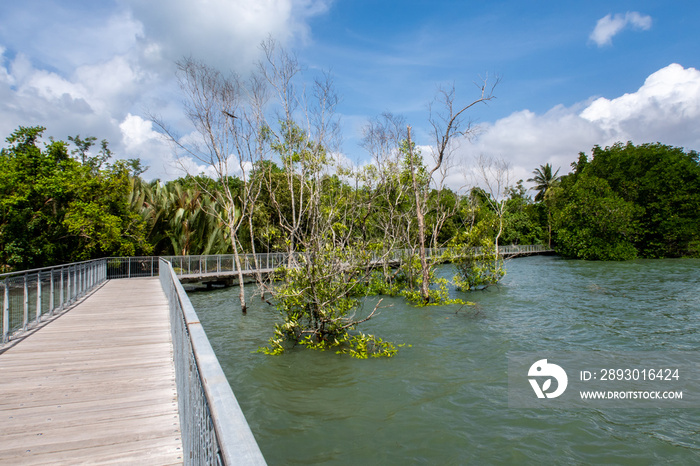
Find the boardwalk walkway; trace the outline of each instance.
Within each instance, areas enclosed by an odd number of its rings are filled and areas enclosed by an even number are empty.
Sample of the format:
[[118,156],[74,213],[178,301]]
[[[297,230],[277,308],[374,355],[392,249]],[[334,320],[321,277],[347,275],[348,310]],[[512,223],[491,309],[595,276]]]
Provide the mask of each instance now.
[[108,281],[90,297],[35,332],[31,332],[0,354],[0,464],[100,464],[109,463],[132,464],[183,464],[172,346],[167,301],[157,277],[141,279]]

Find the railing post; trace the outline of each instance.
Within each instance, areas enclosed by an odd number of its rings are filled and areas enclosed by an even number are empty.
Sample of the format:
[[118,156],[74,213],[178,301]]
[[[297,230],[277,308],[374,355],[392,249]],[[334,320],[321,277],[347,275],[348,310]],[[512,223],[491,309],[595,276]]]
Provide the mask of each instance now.
[[[68,303],[72,303],[74,298],[75,282],[75,277],[74,266],[72,267],[69,266],[68,271]],[[73,269],[73,271],[70,270]]]
[[50,276],[50,308],[49,315],[52,316],[54,311],[55,305],[55,298],[54,294],[55,290],[54,279],[54,269],[51,269]]
[[2,342],[5,343],[8,341],[9,333],[9,286],[8,279],[4,280],[3,305],[3,314],[2,337]]
[[36,318],[37,324],[40,320],[41,316],[42,298],[41,273],[41,272],[37,272],[37,293],[36,314]]
[[60,309],[63,310],[65,300],[64,299],[64,294],[65,296],[64,289],[64,269],[65,268],[61,267],[60,272],[60,291],[59,289],[60,296],[60,300],[59,306],[60,304]]
[[27,274],[24,274],[23,279],[24,298],[23,317],[23,329],[27,330],[28,324],[28,309],[29,305],[28,282],[28,278]]

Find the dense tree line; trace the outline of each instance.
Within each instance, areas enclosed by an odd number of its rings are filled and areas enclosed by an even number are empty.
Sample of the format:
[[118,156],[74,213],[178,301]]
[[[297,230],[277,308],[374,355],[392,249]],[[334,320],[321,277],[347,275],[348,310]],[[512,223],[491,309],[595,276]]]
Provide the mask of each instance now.
[[[111,154],[103,150],[91,156],[91,144],[80,146],[63,141],[42,142],[43,127],[21,127],[6,139],[7,145],[0,153],[0,260],[4,271],[36,267],[109,256],[211,254],[232,253],[226,230],[216,214],[220,207],[215,194],[220,181],[201,176],[190,176],[166,182],[142,180],[138,162],[120,160],[110,163]],[[354,186],[335,173],[324,174],[319,181],[324,205],[344,204],[356,214],[343,220],[355,224],[357,233],[369,243],[378,246],[391,240],[395,247],[406,247],[405,239],[394,240],[389,223],[400,216],[411,217],[412,206],[401,182],[406,182],[408,167],[398,172],[379,186]],[[251,217],[254,235],[244,228],[240,240],[244,252],[278,252],[287,250],[279,218],[290,219],[300,207],[299,199],[292,199],[295,188],[300,195],[300,178],[291,178],[272,160],[255,167],[250,177],[266,177]],[[460,196],[446,188],[439,200],[436,192],[431,194],[426,219],[428,230],[433,231],[441,210],[448,208],[457,212],[444,223],[436,237],[428,233],[428,244],[443,247],[463,228],[477,224],[489,224],[493,221],[482,192],[476,191],[468,196]],[[518,216],[530,202],[521,184],[520,191],[512,197],[519,203]],[[235,196],[241,188],[241,179],[232,176],[228,181]],[[507,237],[517,242],[522,235],[516,232]],[[414,226],[410,226],[404,236],[410,237]],[[339,224],[334,227],[337,234],[344,228]],[[83,141],[78,137],[68,137],[69,141]],[[303,224],[299,228],[307,229],[311,227]]]
[[[435,266],[442,260],[451,260],[459,271],[452,283],[463,291],[497,282],[505,273],[498,244],[548,244],[565,257],[600,260],[699,255],[700,246],[700,172],[697,153],[659,144],[594,147],[591,160],[581,152],[570,174],[561,177],[548,163],[533,170],[534,200],[521,180],[509,186],[505,164],[481,158],[478,163],[484,182],[460,194],[437,182],[406,131],[397,130],[388,142],[389,126],[398,120],[389,117],[366,128],[366,142],[374,163],[355,169],[337,165],[323,145],[311,138],[312,133],[290,122],[265,131],[273,157],[255,161],[242,178],[228,175],[215,180],[198,174],[166,182],[142,180],[139,160],[113,160],[107,141],[95,148],[95,138],[68,137],[69,142],[41,139],[44,127],[21,127],[8,137],[0,155],[0,256],[3,272],[108,256],[213,254],[263,252],[302,252],[282,272],[286,280],[274,284],[259,277],[263,295],[269,291],[284,318],[266,351],[277,354],[288,341],[319,349],[338,347],[356,356],[394,354],[396,347],[374,336],[352,333],[356,326],[376,313],[355,317],[361,306],[360,297],[369,294],[400,294],[419,305],[448,303],[447,280],[435,278]],[[388,257],[396,248],[408,251],[403,262],[367,267],[372,257]],[[421,258],[422,246],[448,248],[443,258]]]
[[[220,181],[201,176],[186,177],[164,183],[157,180],[146,182],[139,175],[141,168],[137,160],[110,162],[111,153],[104,140],[100,151],[94,154],[93,138],[68,137],[69,141],[40,142],[44,127],[21,127],[7,138],[7,145],[0,154],[0,260],[4,271],[42,266],[106,256],[214,254],[232,252],[216,194]],[[569,175],[559,177],[548,164],[534,170],[535,199],[529,195],[521,180],[506,190],[501,244],[549,244],[552,230],[552,246],[565,257],[599,260],[614,260],[638,258],[697,256],[700,249],[700,170],[697,153],[659,144],[634,145],[630,143],[593,149],[591,160],[582,152]],[[352,206],[353,215],[341,220],[355,224],[354,231],[367,243],[379,247],[390,243],[394,248],[417,247],[410,239],[416,235],[417,225],[405,220],[414,216],[415,203],[405,190],[410,183],[410,168],[399,160],[381,179],[370,166],[361,176],[363,183],[354,185],[337,173],[327,173],[319,180],[324,202]],[[477,187],[461,195],[447,188],[428,192],[426,215],[427,244],[434,247],[466,243],[477,244],[494,240],[499,217],[490,194]],[[301,180],[289,177],[275,161],[267,161],[256,166],[249,176],[265,178],[250,218],[251,229],[240,230],[241,252],[271,252],[287,250],[281,219],[292,218],[301,207],[293,195]],[[234,196],[241,190],[242,180],[233,176],[227,181]],[[340,224],[334,226],[336,234],[343,228]]]
[[573,172],[562,178],[560,185],[550,190],[549,197],[545,199],[553,211],[555,242],[558,252],[568,257],[597,260],[625,260],[637,257],[648,258],[694,256],[700,255],[700,169],[697,152],[656,143],[639,145],[619,143],[607,148],[593,147],[591,160],[582,152],[577,161],[572,164]]

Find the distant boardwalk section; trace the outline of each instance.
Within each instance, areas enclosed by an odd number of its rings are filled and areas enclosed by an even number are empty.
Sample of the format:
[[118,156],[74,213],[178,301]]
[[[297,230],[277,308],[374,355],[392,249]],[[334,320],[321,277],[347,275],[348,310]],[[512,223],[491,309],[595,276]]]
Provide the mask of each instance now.
[[106,282],[90,297],[35,332],[25,334],[19,342],[0,349],[0,426],[0,464],[76,464],[80,463],[163,464],[182,464],[183,460],[168,303],[157,277],[129,280],[111,280]]
[[[229,254],[216,255],[165,256],[166,260],[170,261],[181,283],[200,283],[206,285],[221,285],[228,286],[236,284],[239,269],[233,255]],[[255,281],[257,273],[263,276],[274,272],[276,268],[287,265],[289,261],[289,253],[267,253],[265,254],[243,254],[239,255],[240,267],[240,272],[244,277],[245,282]],[[534,255],[544,255],[555,254],[554,250],[542,245],[505,245],[498,248],[499,254],[505,259],[509,259]],[[388,253],[376,252],[370,262],[373,265],[379,265],[385,261],[391,265],[396,266],[409,257],[419,252],[405,249],[396,249]],[[427,256],[439,260],[444,256],[443,262],[451,260],[447,248],[426,248]],[[147,270],[151,264],[151,258],[141,258]],[[476,255],[486,253],[480,248],[472,249]]]

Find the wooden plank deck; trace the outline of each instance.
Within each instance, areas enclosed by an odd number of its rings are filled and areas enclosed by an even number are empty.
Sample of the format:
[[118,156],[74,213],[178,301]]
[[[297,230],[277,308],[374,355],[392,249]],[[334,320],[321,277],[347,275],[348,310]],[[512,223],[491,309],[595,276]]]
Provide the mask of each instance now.
[[108,281],[90,297],[0,353],[0,464],[117,464],[162,465],[183,463],[168,308],[167,301],[157,278]]

